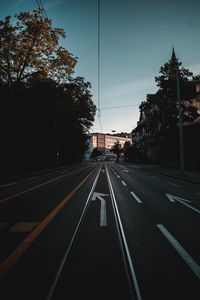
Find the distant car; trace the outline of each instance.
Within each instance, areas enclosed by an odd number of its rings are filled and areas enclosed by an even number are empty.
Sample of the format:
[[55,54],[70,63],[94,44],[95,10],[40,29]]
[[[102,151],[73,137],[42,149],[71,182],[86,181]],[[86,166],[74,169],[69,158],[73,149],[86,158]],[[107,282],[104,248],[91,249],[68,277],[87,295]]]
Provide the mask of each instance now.
[[102,155],[100,157],[99,155],[96,159],[96,161],[104,161],[106,157]]

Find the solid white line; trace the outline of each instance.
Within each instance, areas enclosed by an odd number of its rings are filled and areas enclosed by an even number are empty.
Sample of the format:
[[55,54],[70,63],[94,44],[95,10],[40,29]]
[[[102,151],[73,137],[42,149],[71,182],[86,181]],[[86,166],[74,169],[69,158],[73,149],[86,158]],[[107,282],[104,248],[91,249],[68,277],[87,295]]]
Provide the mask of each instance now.
[[127,258],[130,270],[130,272],[133,282],[135,290],[137,296],[137,300],[142,300],[142,299],[139,287],[137,280],[135,271],[133,265],[131,257],[128,246],[123,228],[120,216],[118,209],[116,200],[112,185],[110,177],[108,171],[107,166],[105,166],[106,170],[107,177],[110,191],[111,197],[112,201],[113,199],[113,204],[115,209],[119,225],[119,228],[121,233],[121,237],[123,241],[124,245],[125,251]]
[[182,258],[192,270],[196,275],[200,280],[200,267],[194,260],[190,255],[181,245],[170,233],[162,224],[157,224],[157,226],[163,234]]
[[13,182],[8,184],[2,185],[0,187],[1,188],[5,187],[16,184],[18,182]]
[[135,199],[138,203],[142,203],[142,202],[135,193],[131,191],[130,194],[131,192],[131,194]]

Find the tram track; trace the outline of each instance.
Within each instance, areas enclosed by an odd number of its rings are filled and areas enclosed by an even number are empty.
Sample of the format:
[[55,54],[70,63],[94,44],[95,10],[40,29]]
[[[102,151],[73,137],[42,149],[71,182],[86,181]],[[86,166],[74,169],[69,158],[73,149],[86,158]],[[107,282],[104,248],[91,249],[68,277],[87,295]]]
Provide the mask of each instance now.
[[[101,174],[106,177],[106,179],[110,193],[110,198],[107,202],[107,209],[108,227],[115,226],[114,230],[116,233],[116,237],[118,241],[113,240],[113,244],[118,246],[117,255],[121,258],[120,263],[124,273],[124,277],[122,281],[126,281],[127,282],[123,285],[126,286],[127,299],[133,299],[142,300],[136,276],[131,259],[127,243],[124,232],[115,197],[111,181],[108,170],[106,164],[101,163],[97,174],[94,181],[83,210],[71,240],[67,247],[59,266],[53,281],[48,295],[46,299],[47,300],[59,299],[60,295],[59,293],[59,289],[62,289],[62,280],[67,281],[62,279],[71,273],[70,266],[74,264],[73,260],[76,255],[77,250],[76,249],[81,242],[79,241],[86,232],[86,227],[88,226],[83,223],[90,223],[91,226],[96,226],[90,220],[91,213],[87,211],[91,210],[92,201],[94,200],[94,195],[98,194],[97,190],[98,190],[99,181],[101,181]],[[107,291],[109,295],[106,295],[106,287],[103,286],[103,281],[102,283],[100,279],[99,285],[100,284],[102,289],[105,289],[105,295],[104,299],[109,299],[111,292],[114,296],[116,291]],[[99,260],[103,261],[105,257],[102,257],[102,248],[99,253],[91,254],[99,258]],[[86,248],[90,249],[94,240],[91,235],[89,242]],[[105,227],[99,227],[99,231],[104,231],[106,236],[106,230],[110,230]],[[89,297],[86,299],[90,299],[90,290],[87,290],[86,293]],[[73,282],[73,284],[79,286],[79,281],[77,282]],[[109,218],[113,218],[114,222],[110,223]],[[108,207],[109,206],[111,207],[112,211],[109,212]],[[85,272],[86,276],[90,276],[86,270]],[[105,267],[104,273],[109,272]],[[115,279],[115,275],[112,279],[114,283]],[[100,297],[96,295],[96,299],[100,299]],[[78,299],[73,294],[74,299]],[[107,249],[108,253],[111,250]],[[89,269],[94,267],[89,266]],[[96,235],[99,234],[97,230]],[[111,217],[112,214],[115,217]],[[109,239],[112,239],[111,235]],[[87,257],[87,253],[85,256]]]

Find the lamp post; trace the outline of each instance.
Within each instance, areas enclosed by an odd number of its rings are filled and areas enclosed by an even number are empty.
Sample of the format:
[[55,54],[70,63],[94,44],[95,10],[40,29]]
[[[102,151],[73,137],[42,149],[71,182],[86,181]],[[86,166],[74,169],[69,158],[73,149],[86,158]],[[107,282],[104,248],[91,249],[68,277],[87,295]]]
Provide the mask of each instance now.
[[60,156],[59,147],[58,139],[59,141],[58,136],[58,129],[57,125],[54,125],[55,132],[56,144],[56,168],[60,167],[59,166],[59,154]]
[[59,145],[57,142],[56,151],[56,168],[60,167],[59,166],[59,157],[60,153],[59,152]]
[[180,159],[180,167],[181,171],[184,171],[185,168],[184,163],[184,151],[183,134],[183,124],[181,111],[181,107],[180,90],[179,72],[178,64],[176,64],[176,73],[177,91],[177,95],[178,109],[179,127],[179,141]]

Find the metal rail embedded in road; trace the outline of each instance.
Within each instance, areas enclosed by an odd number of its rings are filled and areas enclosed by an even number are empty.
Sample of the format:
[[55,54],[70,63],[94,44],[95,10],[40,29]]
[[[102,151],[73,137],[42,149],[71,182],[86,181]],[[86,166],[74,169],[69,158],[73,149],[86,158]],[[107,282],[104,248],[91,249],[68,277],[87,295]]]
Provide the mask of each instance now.
[[137,280],[135,271],[133,265],[128,246],[123,228],[123,227],[118,209],[112,185],[107,166],[105,166],[110,192],[116,219],[116,222],[118,230],[119,238],[121,245],[121,247],[125,261],[128,273],[129,280],[131,291],[133,297],[134,292],[136,293],[137,299],[138,300],[142,300],[142,299],[139,287]]
[[[72,247],[80,229],[84,218],[86,214],[86,212],[88,208],[90,199],[93,192],[97,183],[101,169],[101,167],[100,167],[93,184],[85,204],[84,208],[77,225],[71,240],[65,252],[63,257],[56,274],[49,293],[47,297],[47,300],[51,300],[53,296],[58,282],[62,272],[64,265],[66,262],[71,251]],[[102,167],[102,164],[101,165]]]

